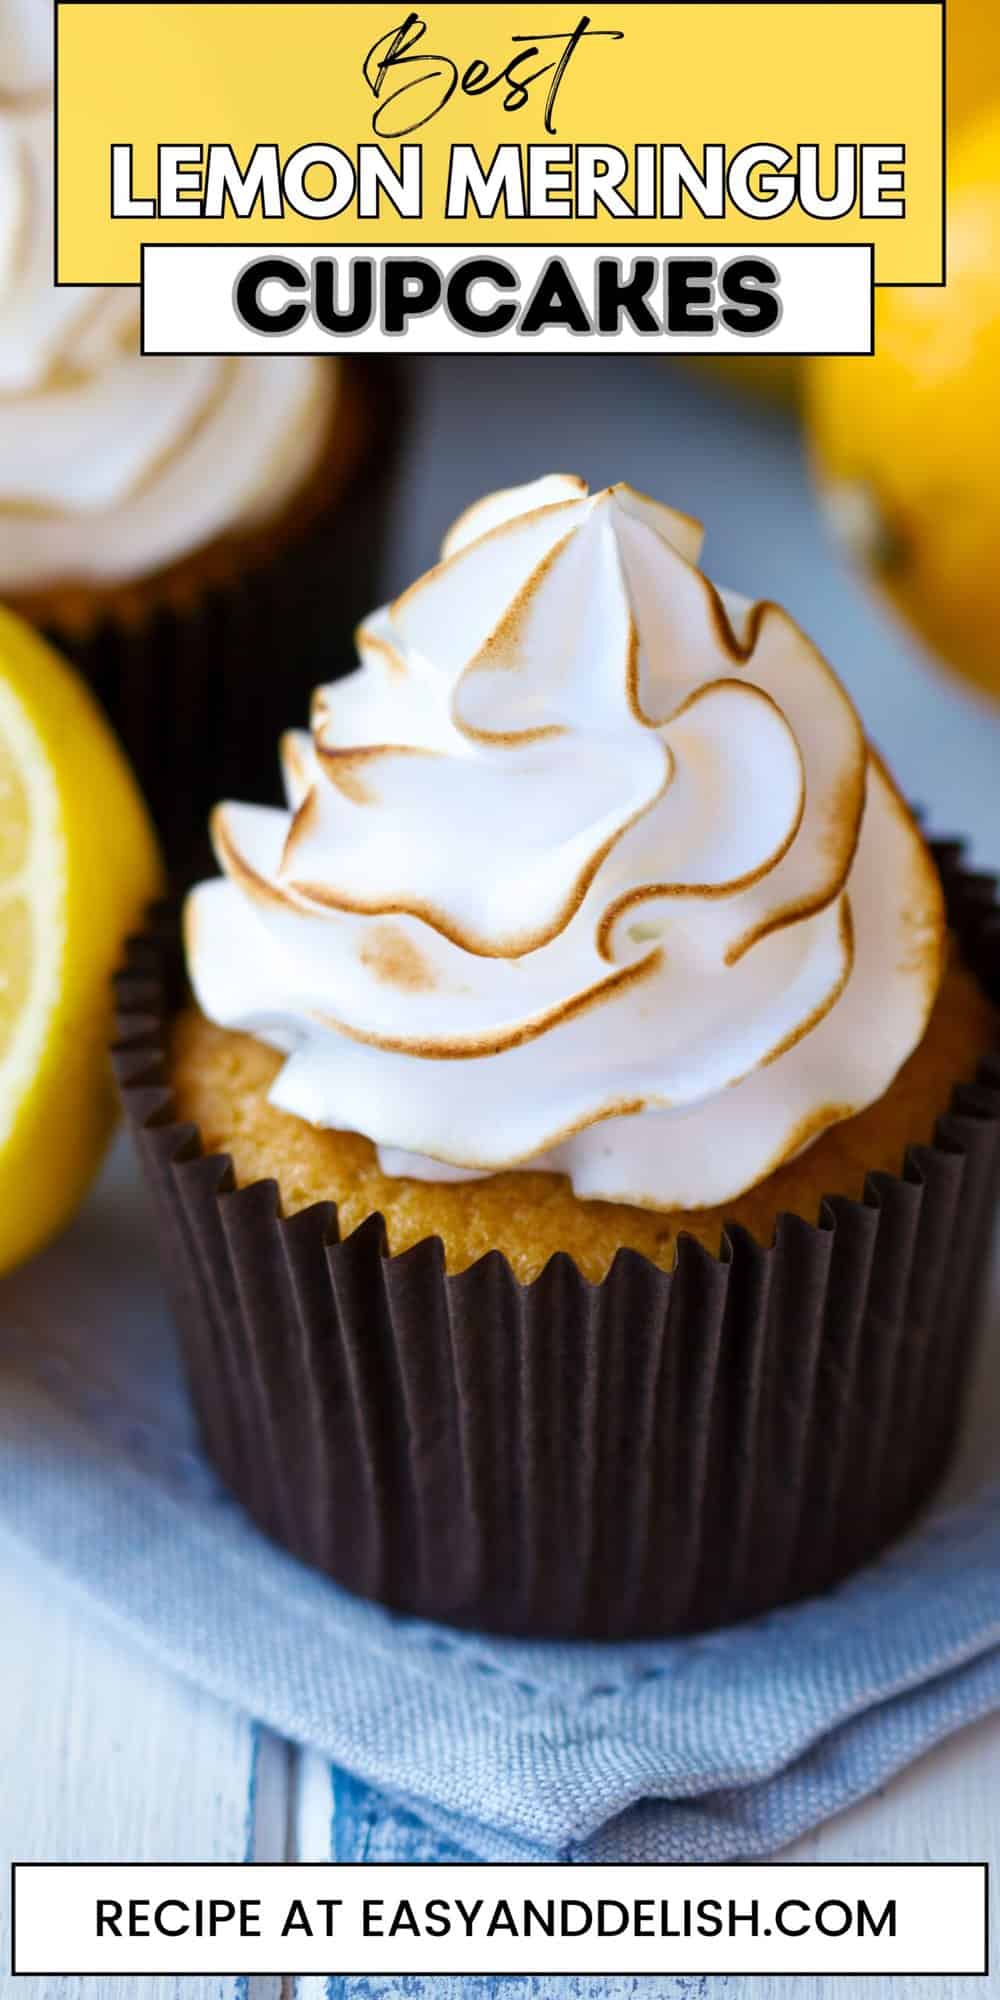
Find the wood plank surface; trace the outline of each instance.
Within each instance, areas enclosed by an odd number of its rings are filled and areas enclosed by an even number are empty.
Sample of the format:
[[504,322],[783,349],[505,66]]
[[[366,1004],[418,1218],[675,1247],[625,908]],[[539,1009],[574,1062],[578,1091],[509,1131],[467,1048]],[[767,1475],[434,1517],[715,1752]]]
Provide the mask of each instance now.
[[0,1864],[0,1990],[19,2000],[134,2000],[141,1984],[142,2000],[239,2000],[239,1982],[231,1979],[27,1978],[7,1981],[10,1960],[7,1864],[11,1861],[233,1861],[246,1859],[251,1848],[258,1734],[251,1722],[161,1670],[90,1618],[0,1540]]

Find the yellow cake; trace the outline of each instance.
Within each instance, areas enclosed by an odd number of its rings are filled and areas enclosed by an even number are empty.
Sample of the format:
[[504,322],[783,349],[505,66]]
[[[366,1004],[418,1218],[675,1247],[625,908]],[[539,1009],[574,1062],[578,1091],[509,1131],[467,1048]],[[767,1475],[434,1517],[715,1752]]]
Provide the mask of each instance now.
[[179,1119],[198,1124],[206,1152],[231,1155],[238,1185],[276,1178],[285,1215],[319,1202],[335,1202],[344,1236],[375,1212],[385,1217],[390,1251],[400,1252],[431,1235],[442,1237],[448,1271],[460,1271],[492,1248],[500,1249],[521,1281],[532,1280],[556,1251],[568,1251],[588,1280],[600,1281],[620,1247],[637,1250],[665,1269],[671,1267],[682,1230],[717,1255],[726,1221],[746,1226],[763,1245],[771,1241],[777,1216],[786,1209],[814,1222],[825,1194],[860,1198],[869,1171],[900,1173],[908,1144],[930,1142],[937,1117],[948,1109],[956,1079],[972,1080],[979,1060],[997,1045],[998,1016],[972,975],[957,961],[948,968],[925,1036],[882,1098],[864,1112],[828,1128],[817,1142],[744,1194],[714,1209],[662,1212],[576,1198],[565,1175],[507,1171],[483,1180],[449,1184],[388,1176],[380,1170],[373,1143],[357,1133],[321,1129],[270,1105],[267,1094],[281,1064],[275,1052],[251,1036],[217,1027],[190,1005],[172,1023],[168,1071]]

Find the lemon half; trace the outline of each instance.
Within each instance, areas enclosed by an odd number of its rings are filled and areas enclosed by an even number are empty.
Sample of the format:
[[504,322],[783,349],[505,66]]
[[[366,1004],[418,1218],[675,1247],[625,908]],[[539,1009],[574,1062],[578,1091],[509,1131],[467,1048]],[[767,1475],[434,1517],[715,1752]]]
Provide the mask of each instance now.
[[0,608],[0,1271],[9,1268],[50,1238],[74,1212],[99,1164],[114,1122],[114,1093],[107,1060],[111,978],[124,938],[163,886],[157,844],[140,793],[115,737],[82,682],[34,632]]

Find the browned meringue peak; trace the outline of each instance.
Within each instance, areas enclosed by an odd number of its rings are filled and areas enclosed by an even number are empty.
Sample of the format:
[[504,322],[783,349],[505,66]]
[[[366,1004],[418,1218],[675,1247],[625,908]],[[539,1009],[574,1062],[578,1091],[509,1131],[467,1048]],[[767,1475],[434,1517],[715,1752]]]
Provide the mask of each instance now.
[[321,693],[310,735],[293,732],[282,745],[291,812],[229,805],[216,819],[217,850],[228,880],[199,890],[192,967],[199,999],[216,1020],[249,1027],[291,1053],[274,1099],[299,1115],[368,1132],[403,1171],[487,1170],[530,1162],[569,1171],[579,1192],[668,1206],[714,1201],[748,1184],[809,1133],[883,1090],[923,1030],[939,977],[943,923],[937,880],[917,834],[829,667],[785,612],[717,593],[663,532],[663,513],[617,487],[592,497],[562,476],[469,510],[430,576],[361,629],[361,671]]
[[[504,504],[495,526],[467,541],[462,535],[446,538],[444,559],[405,591],[390,608],[387,622],[390,635],[404,653],[415,653],[451,677],[466,665],[499,625],[516,599],[533,588],[534,577],[561,538],[580,529],[595,511],[610,502],[618,524],[628,522],[657,549],[696,556],[703,536],[699,525],[619,484],[591,497],[582,482],[560,475],[502,495]],[[477,509],[466,517],[474,522]]]
[[[294,895],[322,907],[373,914],[406,911],[472,954],[520,957],[552,940],[574,918],[593,884],[603,899],[591,913],[595,936],[606,954],[618,906],[678,894],[728,895],[726,951],[735,959],[769,929],[829,902],[841,891],[857,837],[864,787],[864,741],[852,707],[816,650],[777,607],[745,608],[749,640],[740,642],[720,597],[664,536],[665,524],[693,545],[693,526],[618,486],[590,498],[563,477],[543,484],[547,505],[530,488],[514,516],[510,494],[465,516],[466,531],[498,518],[474,539],[450,538],[454,553],[360,633],[364,670],[315,711],[312,796],[301,806],[282,853],[280,880]],[[669,699],[655,724],[640,700],[643,671]],[[464,865],[458,869],[441,823],[460,837]],[[651,622],[658,616],[675,628],[668,647]],[[686,752],[680,773],[672,750],[675,731]],[[505,867],[493,866],[502,829]]]
[[[445,560],[484,535],[529,510],[588,497],[588,484],[577,475],[555,474],[544,475],[529,486],[519,486],[500,490],[473,503],[454,522],[442,542],[441,557]],[[621,506],[647,522],[652,529],[692,563],[698,562],[704,538],[702,523],[643,494],[622,481],[606,491],[617,496]]]

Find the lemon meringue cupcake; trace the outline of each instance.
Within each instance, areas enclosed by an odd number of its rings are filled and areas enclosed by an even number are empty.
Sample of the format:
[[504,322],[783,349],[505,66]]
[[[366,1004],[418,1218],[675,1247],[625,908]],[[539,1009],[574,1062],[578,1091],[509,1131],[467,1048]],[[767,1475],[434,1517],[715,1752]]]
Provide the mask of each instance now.
[[187,985],[161,986],[162,957],[147,940],[124,981],[119,1076],[158,1197],[204,1432],[224,1475],[264,1527],[350,1586],[405,1610],[511,1631],[621,1637],[715,1624],[824,1587],[896,1535],[933,1488],[955,1434],[998,1161],[1000,1074],[993,1061],[1000,968],[994,917],[953,849],[932,855],[830,666],[785,611],[716,589],[699,568],[700,527],[623,485],[591,496],[580,480],[556,476],[481,501],[454,525],[437,567],[360,629],[360,670],[315,696],[311,731],[283,739],[287,809],[223,804],[212,823],[221,875],[195,890],[185,910]]
[[0,96],[0,596],[56,640],[85,669],[131,752],[175,859],[182,858],[207,811],[223,759],[234,780],[252,767],[263,785],[277,727],[272,649],[280,633],[284,672],[304,702],[322,660],[331,674],[374,585],[375,507],[386,473],[377,442],[386,414],[361,368],[314,355],[141,357],[137,291],[55,286],[52,281],[53,163],[49,9],[36,0],[1,0],[0,27],[15,67]]

